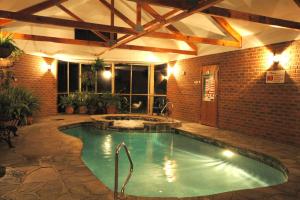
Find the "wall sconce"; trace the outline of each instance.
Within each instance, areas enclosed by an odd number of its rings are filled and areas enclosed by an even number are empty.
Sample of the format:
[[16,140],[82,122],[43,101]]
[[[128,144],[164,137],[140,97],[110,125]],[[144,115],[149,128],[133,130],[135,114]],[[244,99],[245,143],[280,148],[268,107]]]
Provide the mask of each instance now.
[[48,72],[51,72],[51,64],[48,64],[47,66]]
[[102,76],[106,79],[110,79],[112,76],[112,75],[111,71],[107,70],[104,70],[102,75],[104,75]]
[[280,60],[280,55],[279,54],[275,54],[274,52],[273,59],[273,63],[275,64],[279,64]]
[[174,73],[174,67],[168,66],[167,69],[167,75],[168,77]]

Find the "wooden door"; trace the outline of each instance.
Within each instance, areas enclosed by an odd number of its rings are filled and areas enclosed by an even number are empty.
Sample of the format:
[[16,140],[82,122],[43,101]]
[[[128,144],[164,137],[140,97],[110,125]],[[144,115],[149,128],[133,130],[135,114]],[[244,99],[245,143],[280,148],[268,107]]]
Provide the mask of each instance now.
[[201,85],[202,83],[202,90],[201,111],[201,124],[202,124],[215,127],[217,126],[217,111],[218,97],[217,93],[218,89],[218,67],[216,66],[203,66],[201,72],[202,80]]

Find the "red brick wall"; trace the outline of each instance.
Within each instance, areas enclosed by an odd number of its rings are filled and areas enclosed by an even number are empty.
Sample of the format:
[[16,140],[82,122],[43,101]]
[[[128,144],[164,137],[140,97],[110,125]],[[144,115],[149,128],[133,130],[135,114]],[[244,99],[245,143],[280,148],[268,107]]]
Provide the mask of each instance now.
[[[56,81],[55,72],[56,68],[53,60],[35,56],[28,55],[24,55],[14,64],[13,68],[15,75],[17,79],[17,85],[27,88],[33,92],[38,98],[40,103],[40,111],[35,114],[39,116],[44,116],[53,115],[57,113],[56,109],[57,93]],[[48,72],[46,63],[48,64],[52,64],[51,72]]]
[[[170,63],[171,67],[175,62],[179,69],[177,75],[171,76],[168,82],[168,97],[174,104],[173,117],[183,120],[195,122],[200,122],[201,92],[200,76],[201,66],[214,65],[219,65],[219,84],[218,115],[218,127],[225,129],[232,130],[251,135],[258,135],[266,138],[289,143],[300,144],[300,41],[295,41],[271,45],[264,47],[254,48],[194,58]],[[289,52],[290,57],[284,67],[287,67],[286,84],[265,84],[266,71],[270,65],[267,61],[272,52],[284,53]]]

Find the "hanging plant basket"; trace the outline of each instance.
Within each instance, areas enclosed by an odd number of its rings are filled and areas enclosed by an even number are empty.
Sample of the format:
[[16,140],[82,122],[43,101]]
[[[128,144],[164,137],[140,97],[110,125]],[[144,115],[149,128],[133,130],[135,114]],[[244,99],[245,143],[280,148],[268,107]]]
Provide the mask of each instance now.
[[0,58],[8,58],[12,53],[13,52],[13,48],[9,47],[1,47],[0,45]]

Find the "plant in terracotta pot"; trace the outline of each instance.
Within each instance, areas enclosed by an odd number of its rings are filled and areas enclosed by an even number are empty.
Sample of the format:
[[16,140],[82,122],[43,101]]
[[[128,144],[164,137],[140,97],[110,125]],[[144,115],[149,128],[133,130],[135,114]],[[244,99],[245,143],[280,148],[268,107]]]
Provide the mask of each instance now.
[[100,95],[92,93],[88,94],[86,102],[87,102],[88,113],[90,114],[94,114],[96,113],[98,109],[103,107],[103,102],[101,100]]
[[18,48],[15,44],[14,40],[13,39],[13,34],[5,34],[2,32],[0,32],[0,58],[7,58],[11,56],[14,57],[16,57],[23,53],[23,51]]
[[72,94],[65,96],[61,96],[60,100],[60,104],[59,105],[63,108],[65,108],[65,113],[68,114],[72,114],[74,113],[75,99],[75,95],[73,94]]
[[88,95],[87,93],[77,92],[79,93],[75,93],[75,104],[77,108],[79,114],[86,114],[87,112],[87,101]]
[[113,114],[118,113],[119,109],[120,111],[121,104],[120,97],[118,95],[114,95],[107,93],[108,94],[103,94],[102,97],[104,105],[106,109],[106,113],[109,114]]
[[26,118],[26,124],[29,125],[33,124],[33,116],[34,112],[38,111],[40,107],[39,101],[38,101],[37,97],[32,94],[31,92],[27,91],[28,92],[24,92],[24,94],[23,99],[26,106],[26,109],[24,110],[24,114]]

